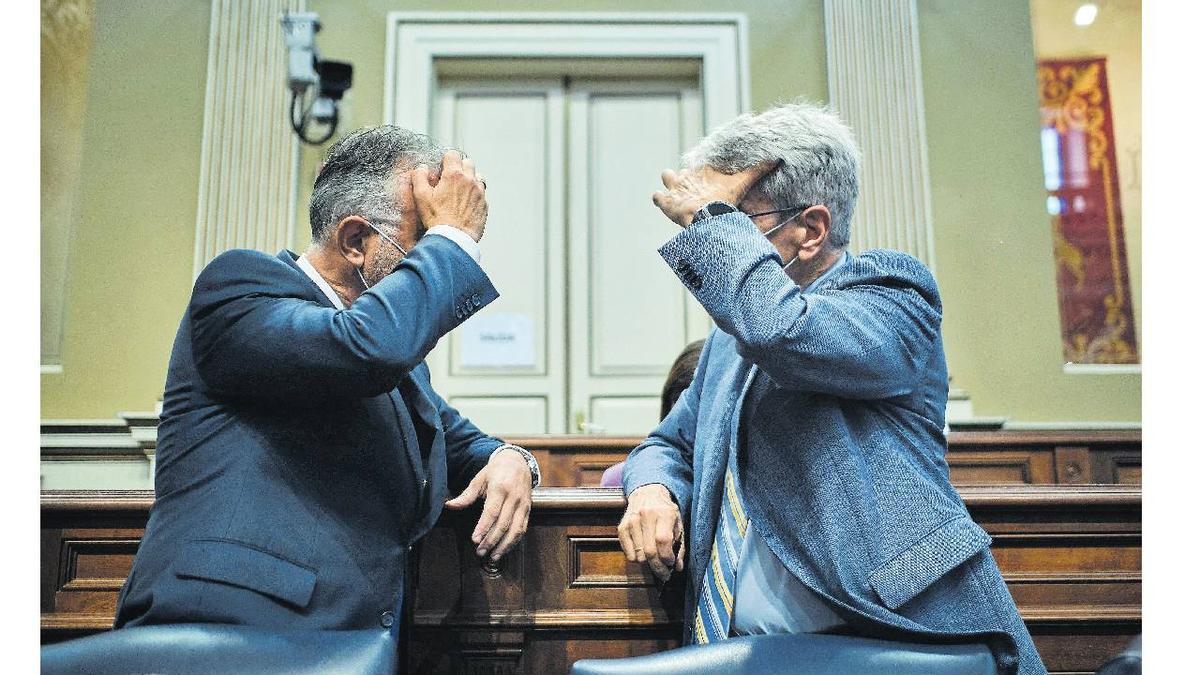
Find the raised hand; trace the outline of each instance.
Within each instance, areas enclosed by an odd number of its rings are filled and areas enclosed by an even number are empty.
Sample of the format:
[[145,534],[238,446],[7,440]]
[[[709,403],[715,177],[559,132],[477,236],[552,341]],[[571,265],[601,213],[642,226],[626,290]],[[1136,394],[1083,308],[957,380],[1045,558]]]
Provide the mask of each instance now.
[[425,229],[444,224],[462,230],[478,242],[483,237],[488,211],[485,194],[486,184],[476,173],[474,161],[470,159],[463,159],[458,151],[447,151],[443,157],[441,173],[435,184],[428,168],[423,166],[413,170],[411,176],[414,205],[418,216]]
[[763,162],[733,174],[725,174],[708,165],[694,171],[687,170],[677,173],[669,169],[662,171],[661,179],[667,190],[653,192],[652,201],[669,218],[682,227],[690,225],[697,210],[714,201],[723,201],[736,207],[756,182],[777,166],[779,162]]

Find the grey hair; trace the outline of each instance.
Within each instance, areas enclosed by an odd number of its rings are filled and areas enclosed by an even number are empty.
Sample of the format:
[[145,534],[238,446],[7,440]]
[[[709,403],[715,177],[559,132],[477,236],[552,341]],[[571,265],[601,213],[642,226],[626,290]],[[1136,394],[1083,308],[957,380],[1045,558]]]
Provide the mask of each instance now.
[[360,215],[366,218],[400,222],[400,206],[395,184],[396,171],[411,170],[423,165],[438,172],[446,149],[430,137],[397,126],[386,125],[355,130],[331,146],[315,181],[309,208],[313,242],[320,243],[327,241],[336,224],[349,215]]
[[832,109],[798,101],[776,106],[762,112],[742,114],[705,137],[682,157],[683,167],[693,170],[707,164],[724,173],[735,173],[765,161],[783,161],[778,169],[764,177],[755,188],[778,209],[798,204],[824,205],[830,210],[832,221],[828,242],[837,249],[849,244],[851,219],[859,191],[858,173],[861,155],[851,131]]

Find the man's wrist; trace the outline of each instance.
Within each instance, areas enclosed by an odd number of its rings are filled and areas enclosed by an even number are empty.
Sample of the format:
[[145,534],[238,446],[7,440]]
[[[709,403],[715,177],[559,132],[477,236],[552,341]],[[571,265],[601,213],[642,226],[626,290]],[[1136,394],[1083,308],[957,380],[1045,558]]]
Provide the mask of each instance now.
[[717,199],[708,202],[695,211],[691,224],[704,220],[721,215],[732,213],[737,211],[737,207],[724,200]]
[[511,450],[519,454],[530,470],[533,488],[539,487],[541,480],[540,467],[534,455],[527,450],[519,446],[509,443],[505,443],[494,449],[489,457],[489,462],[500,452],[506,450]]

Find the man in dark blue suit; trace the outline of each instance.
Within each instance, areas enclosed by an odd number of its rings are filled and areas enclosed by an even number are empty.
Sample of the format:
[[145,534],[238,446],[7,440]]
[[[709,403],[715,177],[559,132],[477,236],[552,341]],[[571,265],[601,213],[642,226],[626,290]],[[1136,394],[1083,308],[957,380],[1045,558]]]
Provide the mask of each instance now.
[[199,275],[172,349],[159,432],[155,501],[143,540],[119,600],[116,627],[165,623],[215,622],[278,628],[347,629],[398,628],[412,546],[435,524],[443,507],[464,509],[483,495],[484,511],[472,536],[479,555],[498,559],[522,537],[539,471],[529,452],[484,434],[433,391],[423,359],[441,337],[499,296],[477,261],[487,213],[484,183],[471,161],[427,138],[394,126],[356,131],[333,146],[316,180],[310,207],[313,245],[302,255],[235,250],[219,255]]

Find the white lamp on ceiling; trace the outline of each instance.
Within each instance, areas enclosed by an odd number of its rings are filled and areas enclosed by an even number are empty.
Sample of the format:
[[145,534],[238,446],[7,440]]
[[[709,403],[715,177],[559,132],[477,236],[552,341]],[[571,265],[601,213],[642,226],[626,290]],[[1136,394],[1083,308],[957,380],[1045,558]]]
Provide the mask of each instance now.
[[1090,25],[1094,22],[1098,12],[1098,8],[1096,4],[1092,3],[1084,3],[1078,7],[1074,15],[1074,23],[1078,26],[1084,27]]

